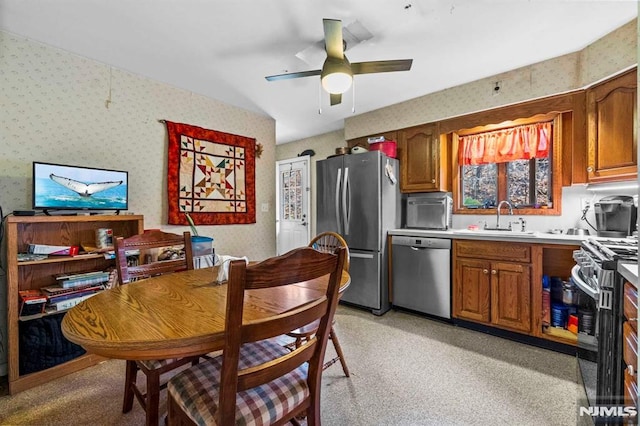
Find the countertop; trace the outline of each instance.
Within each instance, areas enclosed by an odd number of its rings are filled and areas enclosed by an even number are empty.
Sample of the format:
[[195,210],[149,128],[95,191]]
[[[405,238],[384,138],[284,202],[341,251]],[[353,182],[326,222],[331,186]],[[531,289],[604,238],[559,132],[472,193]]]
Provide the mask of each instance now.
[[389,235],[439,238],[475,240],[496,241],[519,242],[545,244],[572,245],[579,246],[582,240],[594,236],[555,234],[540,232],[525,233],[504,231],[489,232],[485,231],[470,231],[465,229],[441,231],[435,230],[409,229],[395,229],[387,231]]
[[638,288],[638,263],[629,263],[619,262],[617,270],[625,279],[634,285]]

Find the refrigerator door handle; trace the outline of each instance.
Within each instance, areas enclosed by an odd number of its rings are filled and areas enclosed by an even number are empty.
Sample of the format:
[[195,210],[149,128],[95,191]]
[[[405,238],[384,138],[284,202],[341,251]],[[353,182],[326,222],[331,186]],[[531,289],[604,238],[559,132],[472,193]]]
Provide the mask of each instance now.
[[338,234],[342,234],[341,226],[340,213],[340,200],[341,186],[342,168],[338,168],[337,173],[335,193],[335,214]]
[[350,196],[349,173],[349,168],[345,166],[344,181],[342,192],[342,200],[344,227],[344,234],[349,236],[350,214]]
[[374,258],[374,254],[352,253],[354,252],[350,253],[350,255],[351,258],[357,258],[370,259]]

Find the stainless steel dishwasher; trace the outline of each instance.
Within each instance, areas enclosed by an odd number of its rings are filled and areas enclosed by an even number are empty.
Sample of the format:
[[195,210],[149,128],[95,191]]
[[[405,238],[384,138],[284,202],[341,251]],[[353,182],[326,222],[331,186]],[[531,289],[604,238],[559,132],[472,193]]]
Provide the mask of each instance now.
[[393,305],[399,307],[447,319],[451,319],[451,240],[447,239],[417,237],[409,236],[392,236],[392,291]]

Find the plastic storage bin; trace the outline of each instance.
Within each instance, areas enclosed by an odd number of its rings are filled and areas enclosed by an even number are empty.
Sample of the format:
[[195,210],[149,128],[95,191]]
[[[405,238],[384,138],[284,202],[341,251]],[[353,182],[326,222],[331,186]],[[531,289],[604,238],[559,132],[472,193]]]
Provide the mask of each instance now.
[[209,237],[201,236],[191,236],[193,257],[211,255],[213,252],[213,238]]
[[397,145],[396,141],[382,141],[384,142],[370,143],[370,151],[378,150],[384,153],[391,158],[397,158]]

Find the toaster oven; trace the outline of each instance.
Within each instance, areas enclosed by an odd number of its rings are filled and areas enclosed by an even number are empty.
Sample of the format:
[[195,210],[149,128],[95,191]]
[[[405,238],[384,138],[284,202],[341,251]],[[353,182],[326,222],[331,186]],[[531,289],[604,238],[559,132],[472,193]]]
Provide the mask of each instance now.
[[414,194],[407,196],[405,215],[405,228],[440,230],[446,230],[452,228],[452,210],[453,202],[451,193],[437,192],[432,193]]

